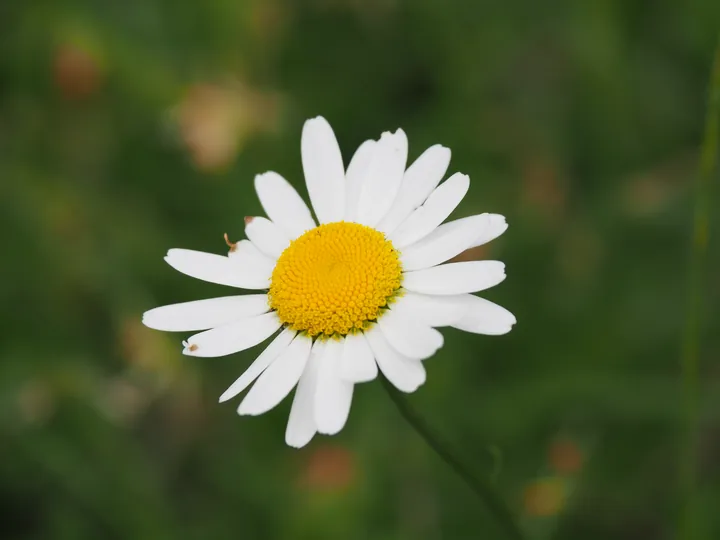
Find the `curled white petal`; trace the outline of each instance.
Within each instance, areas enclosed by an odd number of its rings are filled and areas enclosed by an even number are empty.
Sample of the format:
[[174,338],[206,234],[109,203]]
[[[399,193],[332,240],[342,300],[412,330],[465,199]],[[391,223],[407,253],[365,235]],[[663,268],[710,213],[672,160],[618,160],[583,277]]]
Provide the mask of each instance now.
[[376,362],[367,340],[362,332],[352,334],[348,334],[344,340],[343,349],[340,361],[340,372],[342,379],[355,383],[367,382],[373,380],[377,377],[378,371]]
[[238,415],[260,415],[272,409],[284,399],[292,390],[298,382],[307,363],[311,350],[312,342],[309,338],[302,336],[296,336],[290,344],[262,373],[243,400],[238,408]]
[[402,181],[407,158],[408,144],[405,132],[399,129],[393,134],[385,131],[375,146],[366,177],[362,184],[359,196],[355,222],[373,227],[383,218],[391,207],[397,195]]
[[468,309],[461,319],[452,324],[452,326],[461,330],[478,334],[493,335],[500,335],[508,333],[516,323],[516,319],[514,315],[505,308],[487,300],[473,295],[467,295],[464,299]]
[[359,146],[352,158],[346,172],[346,202],[345,215],[344,220],[353,222],[356,219],[357,207],[359,197],[363,183],[368,177],[369,170],[377,143],[373,140],[367,140]]
[[395,387],[404,392],[411,393],[418,389],[426,380],[426,371],[421,361],[405,357],[395,350],[388,342],[381,331],[374,325],[365,332],[366,336],[377,361],[378,366],[384,375]]
[[251,295],[231,296],[168,305],[152,309],[143,314],[143,323],[150,328],[167,331],[196,331],[209,329],[248,317],[263,314],[270,310],[266,294],[255,294]]
[[469,189],[470,181],[467,175],[456,173],[434,190],[422,206],[416,209],[389,237],[395,247],[401,249],[412,244],[425,237],[438,227],[452,212],[462,200]]
[[345,380],[340,377],[340,362],[343,349],[343,341],[331,339],[326,342],[324,353],[321,358],[317,382],[317,387],[315,395],[315,420],[319,433],[330,435],[338,433],[344,426],[348,417],[352,400],[354,384]]
[[224,402],[240,394],[287,348],[297,333],[289,329],[285,329],[272,341],[248,368],[219,398],[219,402]]
[[497,214],[484,214],[490,217],[487,225],[480,233],[473,243],[468,247],[476,247],[489,242],[503,234],[507,230],[508,225],[504,216]]
[[391,310],[387,311],[380,317],[377,324],[390,345],[404,356],[415,359],[426,359],[433,355],[443,345],[444,341],[442,334],[434,328],[419,322],[401,310]]
[[249,218],[245,228],[245,233],[248,238],[258,249],[263,254],[275,261],[280,255],[290,244],[290,240],[280,227],[265,217],[257,217]]
[[401,259],[404,270],[408,271],[431,267],[447,261],[472,246],[474,241],[489,227],[494,219],[492,214],[481,214],[448,222],[438,227],[430,234],[418,242],[402,250]]
[[451,151],[447,148],[440,145],[434,145],[426,150],[405,172],[399,191],[390,209],[375,228],[387,234],[391,233],[419,206],[423,203],[443,178],[449,165],[451,157]]
[[296,238],[308,230],[312,229],[316,226],[309,209],[303,200],[290,183],[277,173],[270,171],[255,177],[255,188],[263,208],[270,219],[282,229],[291,240]]
[[298,383],[292,405],[285,434],[285,440],[288,445],[295,448],[300,448],[308,444],[317,432],[317,428],[314,416],[314,397],[316,392],[320,361],[325,343],[321,340],[316,340],[312,347],[311,353],[304,371]]
[[233,272],[242,277],[242,282],[245,283],[244,287],[250,289],[269,289],[271,276],[274,266],[274,261],[265,255],[249,240],[242,240],[234,244],[228,254],[228,258],[231,263]]
[[184,354],[197,357],[218,357],[236,353],[254,346],[260,343],[269,337],[280,327],[281,323],[274,311],[254,317],[250,317],[231,323],[191,336],[185,343]]
[[428,295],[404,291],[401,297],[394,302],[391,307],[391,311],[399,311],[414,319],[428,326],[437,327],[449,326],[461,319],[469,308],[465,300],[465,295]]
[[303,128],[301,143],[302,162],[309,195],[318,220],[321,224],[331,222],[340,221],[344,218],[345,202],[345,173],[340,149],[331,126],[322,116],[307,120]]
[[403,279],[403,286],[410,291],[427,294],[450,295],[477,292],[493,287],[505,279],[505,265],[498,261],[473,261],[469,262],[451,263],[429,268],[405,273]]
[[241,270],[229,257],[220,255],[184,249],[170,249],[164,260],[175,269],[189,276],[213,283],[248,289],[266,288],[261,277],[269,269],[262,262],[257,260],[249,261]]

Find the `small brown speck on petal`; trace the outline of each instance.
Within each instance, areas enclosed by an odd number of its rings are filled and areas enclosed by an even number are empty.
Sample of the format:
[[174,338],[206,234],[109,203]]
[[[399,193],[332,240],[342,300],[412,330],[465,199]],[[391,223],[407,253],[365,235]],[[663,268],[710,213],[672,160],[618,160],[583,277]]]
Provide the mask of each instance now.
[[198,346],[195,344],[191,344],[189,347],[189,351],[193,352],[194,351],[198,349]]
[[246,226],[250,224],[255,218],[256,217],[250,216],[245,216],[244,221]]

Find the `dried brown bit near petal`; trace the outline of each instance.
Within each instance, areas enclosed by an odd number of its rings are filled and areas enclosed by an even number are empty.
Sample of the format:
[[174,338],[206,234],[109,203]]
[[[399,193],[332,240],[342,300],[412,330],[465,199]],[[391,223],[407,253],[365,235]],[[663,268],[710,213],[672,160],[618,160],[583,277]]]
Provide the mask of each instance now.
[[245,216],[244,221],[246,226],[250,224],[255,218],[254,216]]
[[230,252],[235,252],[237,243],[234,243],[230,241],[227,233],[224,233],[224,238],[225,242],[230,249]]
[[189,347],[189,351],[191,351],[192,352],[197,350],[198,348],[199,347],[195,344],[191,344]]

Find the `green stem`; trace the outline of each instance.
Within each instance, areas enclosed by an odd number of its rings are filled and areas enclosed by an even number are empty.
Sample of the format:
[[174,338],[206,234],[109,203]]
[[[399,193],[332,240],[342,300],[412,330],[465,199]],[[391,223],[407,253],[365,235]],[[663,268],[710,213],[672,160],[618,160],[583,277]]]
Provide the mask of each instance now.
[[517,523],[512,513],[505,502],[488,479],[474,472],[459,459],[440,439],[417,413],[413,409],[403,394],[401,393],[383,376],[381,379],[386,390],[402,415],[408,422],[420,435],[425,441],[466,483],[484,503],[505,531],[508,537],[517,540],[523,540],[524,536]]
[[687,315],[683,343],[681,363],[684,399],[684,443],[680,474],[683,510],[680,521],[679,538],[690,539],[695,536],[693,515],[697,479],[696,458],[698,439],[699,395],[699,347],[703,309],[703,294],[706,282],[706,267],[711,211],[711,195],[712,179],[717,163],[717,156],[720,131],[720,40],[715,53],[711,74],[705,128],[695,192],[694,217],[687,294]]

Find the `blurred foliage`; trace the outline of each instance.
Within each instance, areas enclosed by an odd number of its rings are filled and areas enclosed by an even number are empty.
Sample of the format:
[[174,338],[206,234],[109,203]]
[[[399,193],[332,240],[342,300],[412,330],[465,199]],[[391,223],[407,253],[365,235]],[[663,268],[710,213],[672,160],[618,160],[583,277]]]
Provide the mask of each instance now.
[[[232,405],[215,401],[260,349],[216,360],[182,357],[179,336],[150,331],[140,324],[141,312],[157,305],[221,295],[223,289],[174,273],[161,259],[171,246],[223,253],[223,233],[240,238],[244,216],[261,213],[251,185],[254,174],[275,169],[304,192],[298,144],[303,120],[322,113],[334,125],[346,160],[360,142],[401,125],[409,135],[411,160],[434,142],[453,148],[452,170],[470,174],[473,185],[457,216],[486,211],[506,214],[511,227],[501,239],[465,257],[499,258],[507,263],[509,279],[486,296],[514,311],[520,323],[500,339],[444,330],[447,346],[427,363],[430,379],[410,400],[480,470],[493,475],[532,539],[662,539],[674,537],[679,506],[677,474],[682,415],[679,357],[693,185],[702,130],[707,75],[720,18],[720,2],[713,0],[490,1],[388,0],[215,0],[201,3],[159,0],[39,0],[0,3],[0,223],[5,244],[0,284],[0,538],[6,539],[382,539],[502,538],[491,517],[398,415],[378,384],[360,385],[346,429],[334,439],[319,437],[300,452],[282,443],[289,402],[261,418],[238,418]],[[714,226],[702,353],[702,410],[697,525],[704,538],[720,538],[720,414],[718,232]]]

